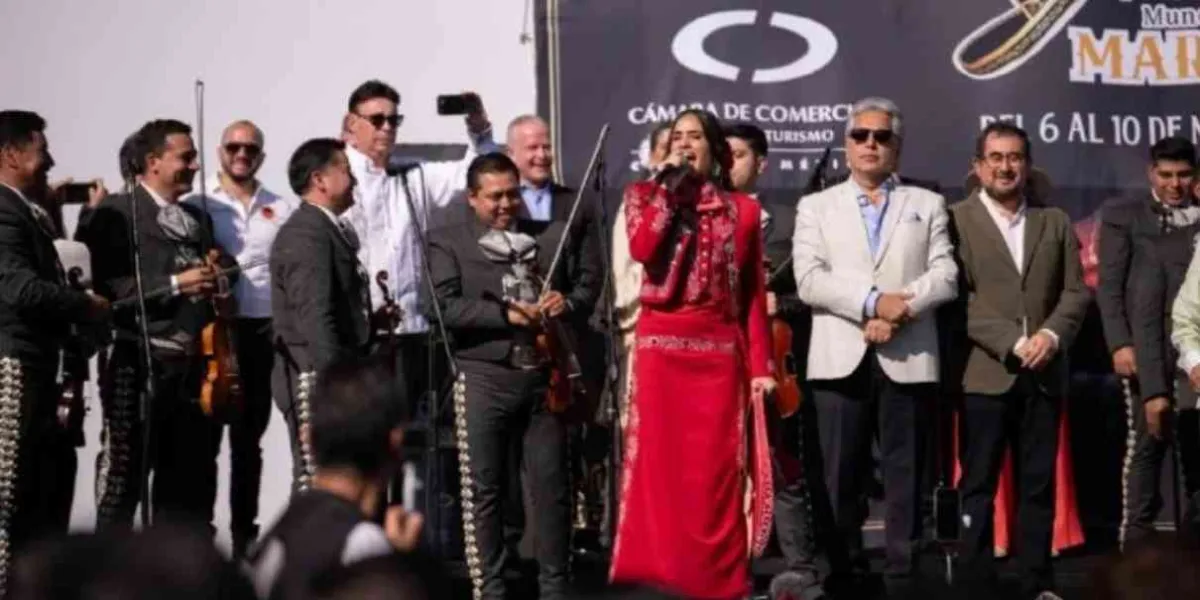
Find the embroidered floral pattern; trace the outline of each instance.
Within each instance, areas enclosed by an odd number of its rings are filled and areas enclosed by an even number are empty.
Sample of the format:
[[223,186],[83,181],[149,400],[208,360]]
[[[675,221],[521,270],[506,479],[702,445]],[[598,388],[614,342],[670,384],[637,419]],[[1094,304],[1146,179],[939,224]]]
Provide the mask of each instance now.
[[612,576],[622,547],[628,502],[628,495],[638,452],[638,444],[637,439],[640,422],[637,406],[637,399],[632,390],[636,389],[632,367],[627,377],[629,381],[630,396],[628,402],[628,412],[627,421],[623,429],[624,444],[618,484],[619,492],[617,528],[610,564],[610,577]]
[[630,238],[650,235],[661,249],[645,265],[641,294],[643,301],[660,304],[680,300],[687,304],[720,303],[740,293],[737,277],[737,258],[734,252],[737,217],[736,201],[712,185],[707,185],[702,189],[697,205],[711,208],[697,209],[694,224],[680,224],[678,214],[664,189],[652,183],[641,182],[626,189],[626,214]]
[[658,349],[672,351],[710,352],[733,355],[736,350],[736,342],[718,342],[711,340],[699,338],[689,338],[677,336],[647,335],[637,338],[637,349]]

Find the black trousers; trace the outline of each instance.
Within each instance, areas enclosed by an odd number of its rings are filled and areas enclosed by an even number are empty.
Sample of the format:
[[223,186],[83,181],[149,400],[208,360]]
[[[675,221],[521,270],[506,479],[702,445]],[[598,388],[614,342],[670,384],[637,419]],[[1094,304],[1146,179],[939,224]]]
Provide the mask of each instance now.
[[221,426],[203,413],[198,402],[203,363],[195,358],[172,359],[153,357],[155,395],[150,403],[150,447],[147,456],[143,443],[144,422],[139,410],[139,399],[144,389],[140,345],[121,340],[113,345],[109,365],[108,385],[102,386],[102,404],[104,427],[97,471],[97,529],[131,526],[143,485],[141,467],[147,460],[154,479],[151,491],[152,518],[157,524],[167,522],[205,528],[214,533],[212,524],[217,485],[216,459],[220,446]]
[[933,384],[899,384],[891,381],[881,368],[873,351],[868,350],[858,368],[845,379],[812,381],[828,506],[834,531],[829,537],[827,550],[833,575],[843,575],[864,562],[861,526],[865,519],[866,504],[863,499],[865,476],[872,462],[872,443],[878,436],[885,501],[886,551],[885,576],[910,577],[913,569],[913,540],[917,536],[919,466],[921,462],[921,437],[917,436],[918,422],[927,416],[925,407],[936,389]]
[[244,393],[243,411],[229,425],[230,453],[230,496],[231,534],[235,550],[242,549],[258,535],[258,501],[261,487],[262,461],[261,439],[269,423],[272,402],[271,377],[274,362],[273,335],[270,319],[237,319],[236,325],[237,361]]
[[[431,345],[428,333],[401,334],[378,345],[375,352],[391,356],[395,376],[401,383],[401,395],[396,401],[406,403],[417,422],[426,424],[437,423],[442,426],[448,426],[451,412],[446,406],[439,405],[437,419],[432,415],[434,398],[446,398],[442,391],[448,372],[443,347]],[[389,504],[401,504],[405,482],[401,473],[389,483],[388,498]],[[420,438],[421,446],[427,438]],[[422,470],[419,477],[425,476]]]
[[816,539],[813,529],[813,507],[811,491],[822,486],[819,460],[821,453],[818,440],[816,411],[813,404],[811,389],[803,389],[805,398],[796,414],[784,420],[776,410],[770,410],[774,474],[774,516],[776,537],[788,570],[815,573]]
[[[15,556],[29,544],[43,538],[65,534],[68,530],[72,492],[75,481],[65,479],[64,472],[74,473],[75,450],[67,431],[57,420],[59,393],[54,366],[50,361],[34,361],[7,357],[4,362],[10,367],[15,361],[20,363],[19,372],[0,373],[0,394],[5,397],[3,402],[19,402],[19,416],[16,421],[16,427],[0,434],[16,442],[16,462],[13,466],[14,486],[7,526],[11,556]],[[2,423],[6,429],[12,424]],[[67,503],[63,511],[64,498]]]
[[1009,392],[997,396],[968,394],[964,397],[960,423],[960,454],[963,471],[960,486],[963,506],[962,555],[961,563],[965,579],[970,583],[987,583],[994,578],[993,528],[993,500],[1007,442],[1012,441],[1016,480],[1019,545],[1016,561],[1023,592],[1032,593],[1053,588],[1051,547],[1054,512],[1054,480],[1061,399],[1047,395],[1029,377],[1021,376]]
[[1170,451],[1176,451],[1169,468],[1178,468],[1183,489],[1175,490],[1175,496],[1184,495],[1183,502],[1188,508],[1181,512],[1194,512],[1187,499],[1194,498],[1200,485],[1200,432],[1197,428],[1196,399],[1185,376],[1181,374],[1175,382],[1176,404],[1180,409],[1175,420],[1173,435],[1169,440],[1156,439],[1149,435],[1144,407],[1135,380],[1128,382],[1130,393],[1126,395],[1126,409],[1133,426],[1126,451],[1125,503],[1121,535],[1123,543],[1136,542],[1154,533],[1154,523],[1163,506],[1162,489],[1163,463]]
[[[504,505],[510,501],[511,474],[524,464],[533,512],[534,555],[539,564],[540,598],[563,598],[566,581],[569,546],[570,505],[566,459],[567,427],[559,416],[546,411],[544,399],[549,376],[543,371],[520,371],[502,365],[462,360],[459,365],[466,376],[466,424],[474,513],[464,516],[469,553],[473,538],[481,563],[483,598],[505,598],[503,570],[508,550],[504,542]],[[523,440],[521,457],[515,462],[510,452],[513,438]]]

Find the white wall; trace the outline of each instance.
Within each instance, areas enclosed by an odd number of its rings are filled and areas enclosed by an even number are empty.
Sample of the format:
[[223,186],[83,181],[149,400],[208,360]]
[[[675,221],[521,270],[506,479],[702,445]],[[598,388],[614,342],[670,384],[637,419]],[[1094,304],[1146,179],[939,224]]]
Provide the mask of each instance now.
[[[205,81],[205,146],[208,172],[216,168],[215,147],[224,124],[243,117],[256,121],[265,132],[267,157],[260,177],[275,191],[287,194],[286,163],[293,149],[310,136],[337,136],[349,92],[367,78],[381,78],[399,89],[406,118],[399,134],[402,142],[464,142],[462,118],[436,116],[435,95],[470,90],[480,92],[499,133],[510,118],[537,108],[533,45],[518,42],[525,23],[524,0],[313,0],[5,0],[0,3],[0,23],[5,24],[0,51],[0,108],[34,109],[49,121],[48,136],[57,165],[50,179],[104,177],[111,191],[120,185],[116,151],[124,137],[150,118],[171,117],[195,124],[194,80]],[[286,434],[276,411],[264,440],[266,459],[260,521],[268,525],[285,502],[291,470]],[[73,526],[90,529],[94,521],[92,470],[99,434],[99,402],[90,390],[86,448],[82,451]],[[228,456],[223,450],[217,520],[223,544],[228,539]]]

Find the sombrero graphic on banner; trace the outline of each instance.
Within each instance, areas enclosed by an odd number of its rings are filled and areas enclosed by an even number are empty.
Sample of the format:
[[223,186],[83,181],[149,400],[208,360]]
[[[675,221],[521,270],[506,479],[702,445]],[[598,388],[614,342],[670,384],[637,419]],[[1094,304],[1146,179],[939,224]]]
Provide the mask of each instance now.
[[1038,54],[1070,21],[1088,1],[1086,0],[1009,0],[1011,7],[983,24],[963,38],[953,50],[952,59],[957,70],[968,77],[979,80],[993,79],[1010,73]]

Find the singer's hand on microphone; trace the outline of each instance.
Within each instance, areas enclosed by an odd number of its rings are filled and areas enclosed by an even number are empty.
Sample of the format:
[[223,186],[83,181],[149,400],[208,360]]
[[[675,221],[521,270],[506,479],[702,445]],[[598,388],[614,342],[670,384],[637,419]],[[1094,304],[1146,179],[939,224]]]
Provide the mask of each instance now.
[[668,154],[659,167],[660,172],[666,170],[671,167],[676,167],[687,166],[689,162],[687,158],[681,153],[677,152],[673,152]]

